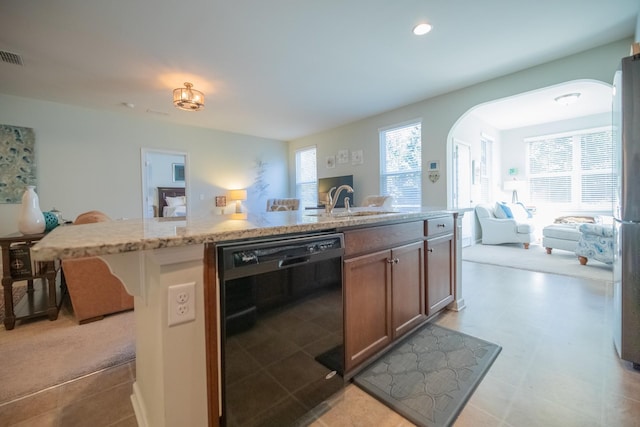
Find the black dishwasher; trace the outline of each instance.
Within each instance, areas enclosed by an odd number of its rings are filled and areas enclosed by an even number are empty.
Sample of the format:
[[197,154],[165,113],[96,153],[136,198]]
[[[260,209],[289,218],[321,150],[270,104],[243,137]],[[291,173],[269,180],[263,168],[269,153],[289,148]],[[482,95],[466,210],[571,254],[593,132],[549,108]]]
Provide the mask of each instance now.
[[265,425],[282,426],[308,424],[326,408],[325,400],[344,387],[343,370],[344,366],[342,280],[343,235],[339,233],[321,233],[273,240],[254,240],[219,245],[218,260],[220,295],[222,411],[221,426]]

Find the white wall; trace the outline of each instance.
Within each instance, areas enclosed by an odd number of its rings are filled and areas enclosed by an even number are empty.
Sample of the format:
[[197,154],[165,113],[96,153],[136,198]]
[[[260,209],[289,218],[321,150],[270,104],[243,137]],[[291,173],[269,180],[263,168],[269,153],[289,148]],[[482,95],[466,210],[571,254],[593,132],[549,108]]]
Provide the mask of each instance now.
[[[510,199],[510,192],[505,192],[501,186],[504,181],[513,178],[508,175],[509,168],[516,168],[518,172],[517,179],[521,180],[526,179],[526,153],[527,147],[523,139],[527,138],[611,125],[611,113],[606,113],[581,117],[570,120],[557,121],[509,130],[499,130],[493,127],[475,115],[472,111],[457,123],[451,134],[452,139],[466,143],[471,146],[473,160],[480,161],[480,134],[483,133],[494,140],[494,148],[492,169],[494,186],[489,201],[501,198]],[[472,191],[474,199],[480,201],[480,185],[474,185]]]
[[150,152],[147,158],[150,163],[150,185],[155,188],[159,186],[170,187],[185,187],[185,181],[174,182],[172,164],[185,164],[185,157],[181,155],[174,155],[158,152]]
[[[189,182],[192,198],[190,207],[192,215],[204,215],[214,211],[214,196],[225,194],[226,189],[251,187],[257,175],[256,160],[267,162],[265,180],[269,185],[264,194],[257,194],[250,190],[245,206],[251,210],[263,209],[267,197],[285,197],[289,195],[287,177],[287,146],[285,142],[207,129],[168,124],[156,119],[140,119],[119,114],[5,95],[0,95],[0,123],[8,125],[34,128],[36,140],[37,186],[41,209],[47,211],[55,207],[62,212],[66,219],[73,219],[80,213],[94,209],[103,211],[113,218],[138,218],[142,216],[141,161],[141,147],[156,148],[160,150],[181,151],[189,153]],[[16,232],[20,204],[0,204],[0,235]]]
[[[631,39],[627,39],[596,48],[565,58],[439,96],[330,130],[291,141],[289,148],[290,179],[293,187],[295,176],[294,154],[296,149],[311,145],[317,145],[319,177],[354,173],[354,187],[359,195],[379,193],[379,144],[378,129],[383,127],[422,117],[423,166],[430,160],[439,160],[442,178],[434,185],[423,173],[423,205],[437,207],[448,206],[449,200],[447,185],[450,166],[447,162],[450,147],[449,132],[460,118],[474,106],[490,101],[577,79],[592,79],[610,83],[621,57],[628,55]],[[344,167],[337,164],[335,169],[326,169],[324,159],[329,155],[335,155],[339,149],[364,150],[364,165]]]

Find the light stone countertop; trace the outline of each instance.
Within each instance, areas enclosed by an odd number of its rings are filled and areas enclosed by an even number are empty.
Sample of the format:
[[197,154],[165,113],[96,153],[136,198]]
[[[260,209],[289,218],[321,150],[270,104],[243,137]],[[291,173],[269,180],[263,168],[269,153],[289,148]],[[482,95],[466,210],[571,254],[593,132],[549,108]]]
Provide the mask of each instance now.
[[[408,210],[396,210],[392,213],[380,208],[353,208],[354,212],[367,211],[365,216],[344,216],[344,210],[337,208],[333,216],[324,216],[323,211],[307,210],[221,215],[213,215],[206,217],[131,219],[81,225],[70,225],[57,227],[31,248],[32,259],[39,261],[113,254],[189,245],[285,235],[287,234],[349,228],[353,226],[368,225],[426,219],[454,212],[446,209],[427,208]],[[369,214],[377,209],[381,214]]]

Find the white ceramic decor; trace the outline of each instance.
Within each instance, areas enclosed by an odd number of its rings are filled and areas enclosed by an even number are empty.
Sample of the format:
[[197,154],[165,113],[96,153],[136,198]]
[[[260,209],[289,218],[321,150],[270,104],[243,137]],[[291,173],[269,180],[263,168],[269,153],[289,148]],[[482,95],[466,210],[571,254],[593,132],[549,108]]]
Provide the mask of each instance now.
[[18,222],[18,230],[24,234],[38,234],[44,232],[45,228],[45,218],[39,206],[39,199],[34,186],[28,186],[22,197],[22,204],[19,215]]

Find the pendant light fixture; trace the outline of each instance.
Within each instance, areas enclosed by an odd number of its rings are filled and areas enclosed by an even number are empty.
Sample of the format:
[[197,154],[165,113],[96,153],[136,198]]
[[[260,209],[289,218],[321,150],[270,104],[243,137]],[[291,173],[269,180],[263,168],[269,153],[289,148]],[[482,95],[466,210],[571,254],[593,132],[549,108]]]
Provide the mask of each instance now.
[[184,84],[185,88],[176,88],[173,92],[173,102],[175,107],[187,111],[198,111],[204,109],[204,97],[203,93],[197,90],[193,89],[193,84],[186,82]]

